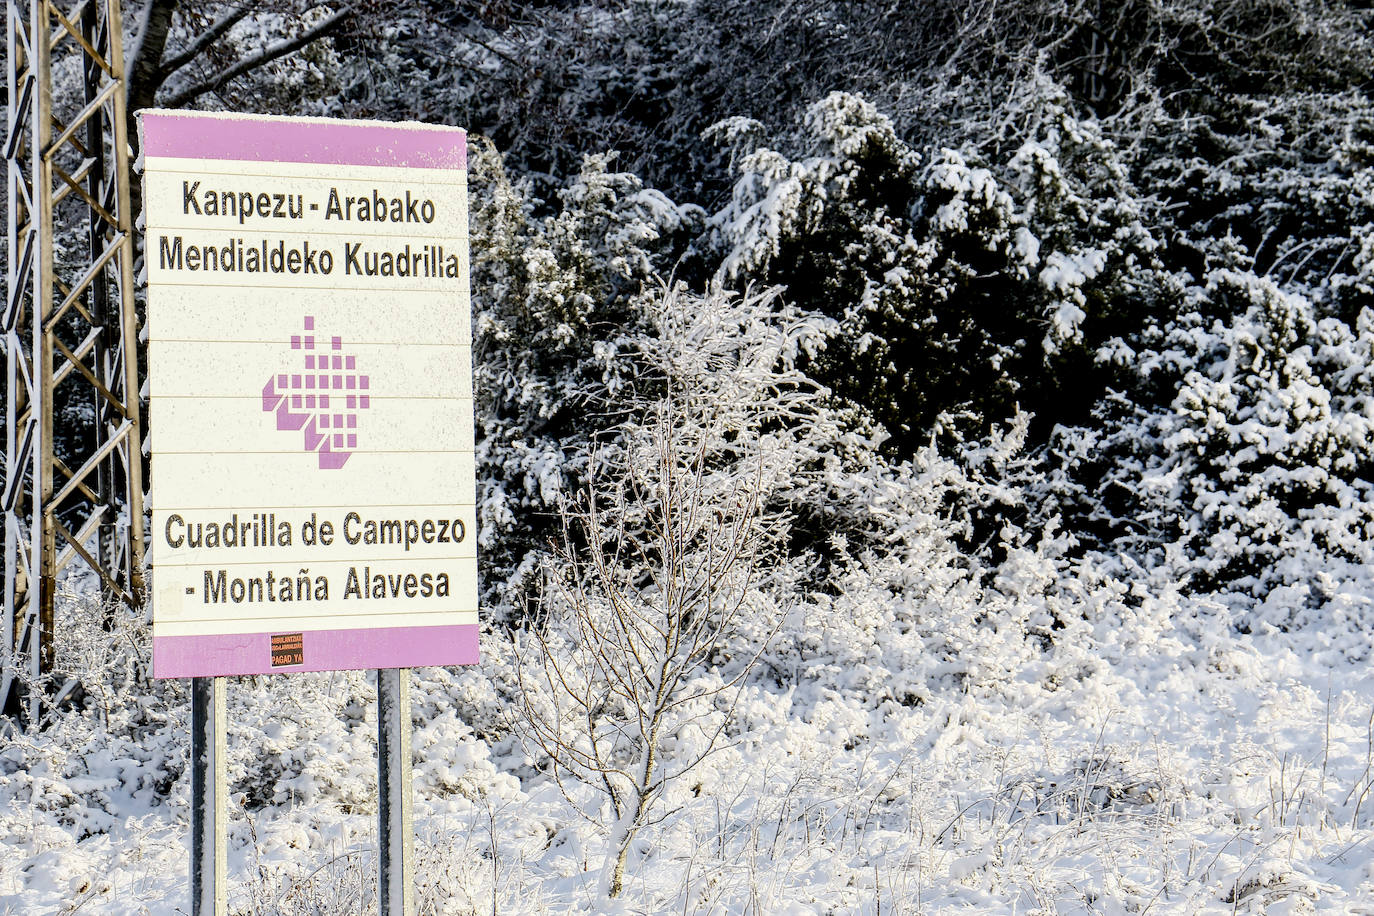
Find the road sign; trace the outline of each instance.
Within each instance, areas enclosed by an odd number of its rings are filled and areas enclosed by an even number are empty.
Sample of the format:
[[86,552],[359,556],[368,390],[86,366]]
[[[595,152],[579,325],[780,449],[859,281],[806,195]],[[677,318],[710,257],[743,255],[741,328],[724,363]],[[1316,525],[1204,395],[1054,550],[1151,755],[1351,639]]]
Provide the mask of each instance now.
[[149,340],[148,374],[151,444],[154,675],[169,677],[464,664],[477,662],[476,551],[465,134],[461,129],[421,125],[179,112],[143,112],[141,118]]

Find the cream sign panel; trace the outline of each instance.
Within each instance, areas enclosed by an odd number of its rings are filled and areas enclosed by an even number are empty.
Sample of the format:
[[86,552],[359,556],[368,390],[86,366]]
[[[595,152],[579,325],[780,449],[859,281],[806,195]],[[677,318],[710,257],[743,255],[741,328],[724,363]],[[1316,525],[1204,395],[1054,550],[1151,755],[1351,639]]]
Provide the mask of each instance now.
[[161,677],[463,664],[477,661],[476,551],[465,133],[458,128],[149,111],[141,116],[146,223],[154,588],[154,673]]

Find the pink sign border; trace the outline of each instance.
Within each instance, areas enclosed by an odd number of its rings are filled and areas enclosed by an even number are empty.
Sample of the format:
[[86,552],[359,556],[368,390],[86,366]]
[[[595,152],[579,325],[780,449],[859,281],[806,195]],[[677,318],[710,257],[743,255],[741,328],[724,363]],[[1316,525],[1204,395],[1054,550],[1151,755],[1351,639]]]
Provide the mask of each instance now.
[[146,110],[139,113],[143,156],[216,160],[311,163],[445,170],[466,169],[466,131],[460,128],[405,122],[354,121],[180,111]]
[[153,641],[154,677],[161,678],[288,673],[318,671],[466,665],[479,663],[479,624],[455,624],[451,625],[293,631],[302,633],[304,664],[274,667],[271,662],[271,637],[278,634],[268,632],[226,635],[156,636]]

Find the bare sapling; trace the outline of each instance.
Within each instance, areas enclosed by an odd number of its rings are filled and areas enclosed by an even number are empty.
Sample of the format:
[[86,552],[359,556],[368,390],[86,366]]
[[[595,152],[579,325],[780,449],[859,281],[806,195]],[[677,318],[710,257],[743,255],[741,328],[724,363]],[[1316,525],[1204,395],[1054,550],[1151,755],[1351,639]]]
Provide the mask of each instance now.
[[[708,466],[704,440],[685,456],[677,418],[664,406],[654,420],[651,462],[629,467],[614,489],[592,484],[577,505],[564,509],[564,537],[556,552],[559,569],[550,578],[550,619],[533,628],[537,664],[520,667],[527,734],[551,763],[559,780],[568,775],[600,788],[613,816],[599,894],[614,898],[622,892],[629,850],[640,831],[655,821],[655,807],[666,787],[696,767],[721,745],[739,689],[766,643],[750,646],[745,660],[735,659],[728,676],[708,676],[719,654],[723,655],[742,614],[750,611],[766,530],[760,523],[759,472],[720,488]],[[699,732],[686,759],[664,755],[665,740],[691,725]]]

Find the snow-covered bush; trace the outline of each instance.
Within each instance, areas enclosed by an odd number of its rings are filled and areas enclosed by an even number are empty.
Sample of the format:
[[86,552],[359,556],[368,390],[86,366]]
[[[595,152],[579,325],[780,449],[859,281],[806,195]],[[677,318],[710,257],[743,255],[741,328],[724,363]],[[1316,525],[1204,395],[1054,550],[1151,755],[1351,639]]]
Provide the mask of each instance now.
[[[832,480],[834,504],[844,507],[860,537],[836,531],[828,560],[828,577],[788,619],[764,660],[775,681],[794,687],[793,707],[813,711],[819,703],[842,701],[852,709],[880,710],[889,715],[926,703],[932,696],[953,690],[980,694],[999,691],[1067,629],[1082,622],[1081,600],[1064,598],[1073,567],[1065,560],[1075,541],[1052,522],[1037,531],[1004,521],[983,544],[971,543],[987,517],[1010,513],[1025,497],[1010,480],[1020,475],[1028,418],[1020,414],[1013,424],[952,460],[930,445],[896,467],[876,464],[867,470]],[[863,738],[862,730],[838,737],[843,745]]]
[[1128,407],[1105,427],[1105,436],[1077,439],[1080,458],[1092,451],[1114,455],[1100,486],[1117,494],[1113,503],[1149,533],[1134,540],[1147,555],[1155,544],[1195,589],[1233,588],[1261,597],[1279,586],[1300,586],[1306,595],[1269,623],[1287,626],[1309,620],[1305,607],[1314,608],[1330,595],[1333,582],[1354,576],[1374,558],[1370,551],[1374,520],[1374,310],[1362,308],[1351,324],[1335,316],[1322,317],[1312,301],[1250,271],[1218,270],[1189,294],[1194,308],[1159,334],[1153,345],[1135,355],[1138,372],[1178,380],[1171,404],[1157,412]]
[[[177,732],[187,727],[187,692],[181,682],[151,681],[148,616],[122,607],[104,608],[97,597],[64,589],[56,601],[61,638],[55,640],[57,685],[30,685],[30,696],[43,696],[42,731],[9,733],[0,739],[0,796],[13,804],[22,799],[36,822],[61,826],[79,838],[112,830],[132,809],[149,810],[166,802],[187,771],[185,757],[177,745]],[[57,706],[48,705],[56,690]]]
[[765,147],[748,148],[759,127],[739,120],[721,122],[713,133],[734,149],[741,173],[729,203],[710,220],[725,279],[776,282],[798,306],[835,319],[835,331],[811,371],[840,396],[868,412],[891,437],[888,448],[907,455],[936,431],[981,435],[1022,408],[1037,416],[1040,428],[1085,412],[1105,384],[1111,365],[1098,359],[1098,348],[1134,331],[1156,296],[1153,253],[1157,247],[1115,147],[1093,124],[1073,118],[1061,97],[1038,98],[1037,134],[1023,138],[1004,162],[984,163],[977,149],[936,149],[924,158],[899,138],[890,119],[860,97],[837,92],[814,104],[805,117],[808,141],[799,159]]
[[[1219,101],[1216,116],[1201,119],[1192,114],[1156,114],[1149,138],[1133,151],[1134,171],[1144,189],[1167,205],[1176,248],[1170,259],[1199,278],[1208,270],[1227,266],[1248,267],[1319,300],[1329,295],[1331,283],[1350,271],[1359,246],[1360,228],[1374,221],[1374,182],[1368,166],[1374,103],[1364,91],[1351,91],[1296,94],[1279,97],[1240,95]],[[1240,250],[1247,263],[1228,265],[1228,251]]]

